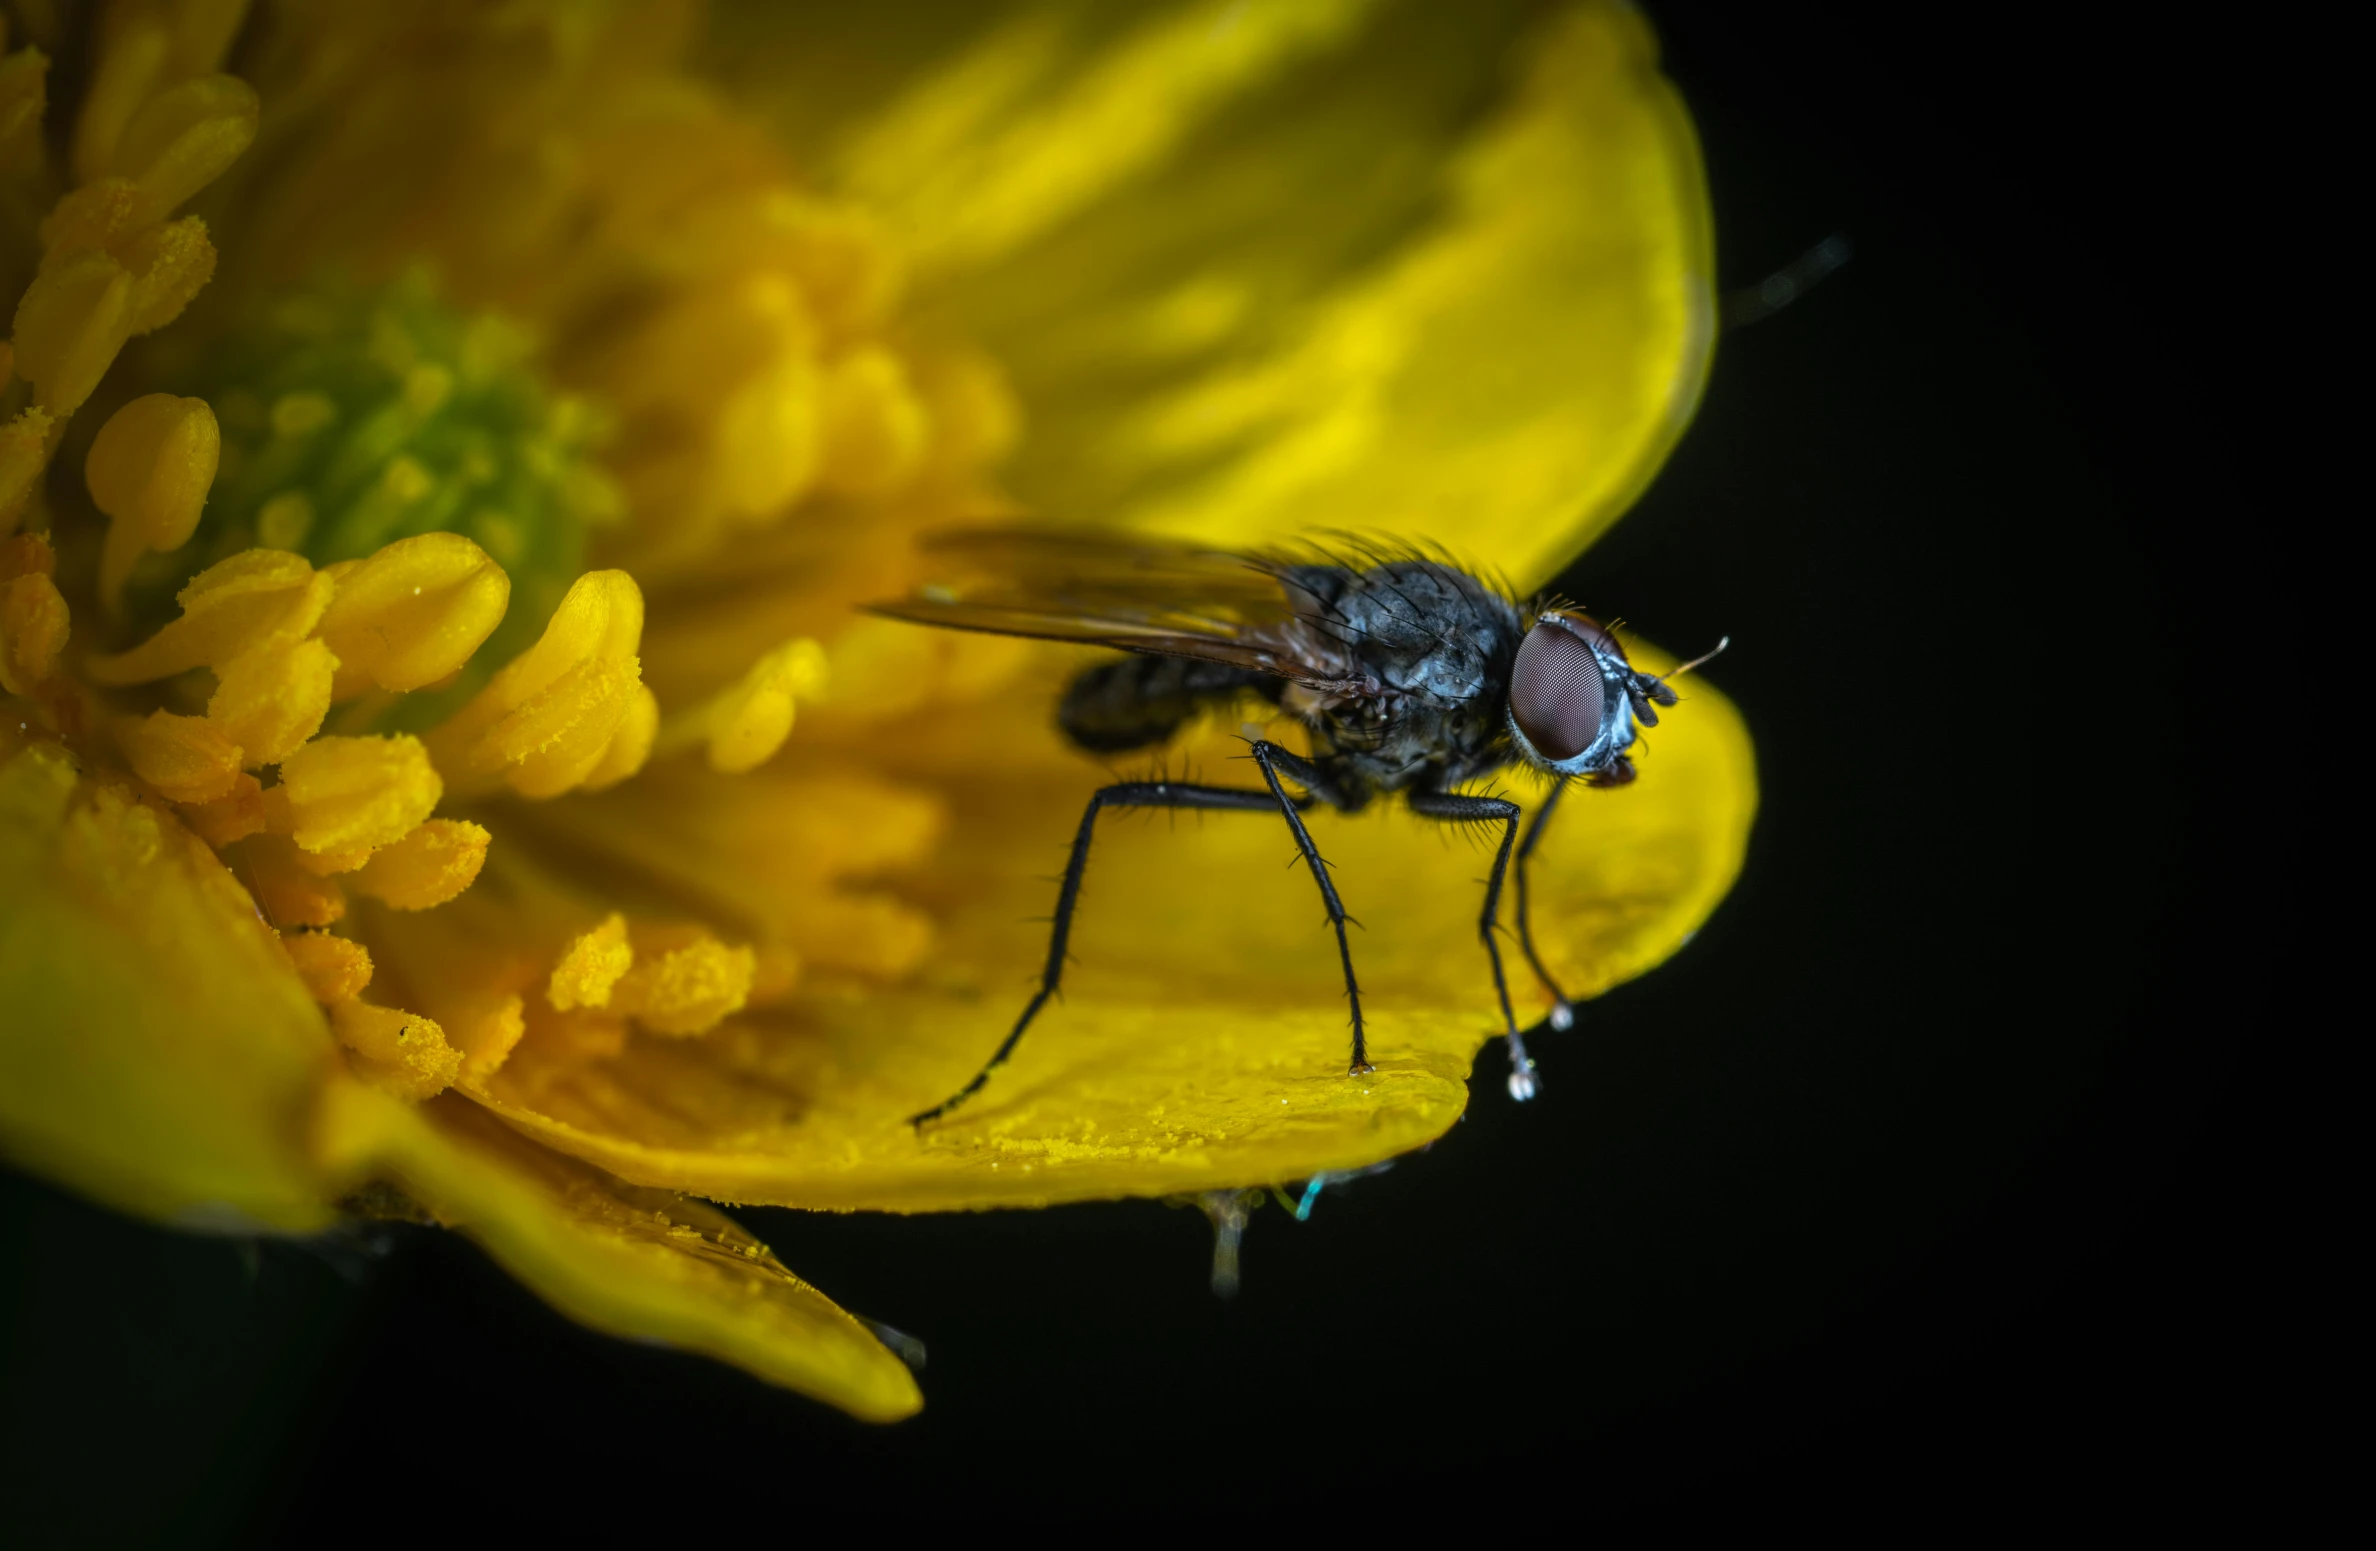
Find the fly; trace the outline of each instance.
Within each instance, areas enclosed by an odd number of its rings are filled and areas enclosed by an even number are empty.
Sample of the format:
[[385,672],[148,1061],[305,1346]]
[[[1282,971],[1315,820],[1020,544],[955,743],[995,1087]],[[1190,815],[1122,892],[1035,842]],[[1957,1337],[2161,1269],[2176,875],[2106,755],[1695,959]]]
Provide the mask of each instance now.
[[[1372,1072],[1344,905],[1302,817],[1318,803],[1351,814],[1394,792],[1416,813],[1445,823],[1501,829],[1479,921],[1510,1053],[1512,1097],[1531,1099],[1539,1081],[1513,1012],[1495,926],[1502,887],[1515,862],[1517,941],[1553,1002],[1552,1028],[1572,1022],[1572,1008],[1531,942],[1525,868],[1569,785],[1614,788],[1635,780],[1634,743],[1678,697],[1668,682],[1720,653],[1728,641],[1664,677],[1635,670],[1611,630],[1556,598],[1524,603],[1441,557],[1365,550],[1336,556],[1236,553],[1151,540],[1013,529],[956,533],[928,542],[931,584],[872,612],[937,627],[1107,646],[1130,654],[1086,669],[1066,689],[1056,713],[1061,731],[1084,752],[1115,754],[1160,747],[1203,714],[1253,696],[1303,724],[1308,755],[1263,738],[1250,743],[1260,789],[1154,780],[1111,783],[1089,797],[1062,877],[1041,984],[987,1064],[955,1094],[910,1119],[919,1126],[948,1114],[983,1088],[1057,990],[1098,814],[1116,808],[1268,812],[1285,820],[1334,929],[1351,1013],[1350,1075]],[[1541,771],[1555,782],[1520,838],[1521,805],[1456,789],[1516,763]]]

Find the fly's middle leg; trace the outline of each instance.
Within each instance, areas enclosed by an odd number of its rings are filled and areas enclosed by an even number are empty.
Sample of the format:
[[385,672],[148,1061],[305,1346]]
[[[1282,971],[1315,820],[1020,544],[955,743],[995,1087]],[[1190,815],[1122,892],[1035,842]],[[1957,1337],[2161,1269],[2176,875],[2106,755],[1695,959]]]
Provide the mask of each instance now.
[[1516,925],[1521,947],[1537,978],[1554,1000],[1546,1021],[1555,1030],[1564,1031],[1573,1026],[1575,1015],[1574,1005],[1545,966],[1532,940],[1529,885],[1529,862],[1570,783],[1564,780],[1555,784],[1535,814],[1515,852],[1514,863]]
[[[1352,1039],[1348,1075],[1361,1075],[1375,1070],[1367,1058],[1363,1013],[1347,935],[1348,917],[1323,860],[1300,815],[1315,797],[1341,807],[1338,793],[1320,769],[1282,746],[1264,739],[1251,744],[1251,753],[1296,840],[1303,859],[1318,888],[1337,940],[1350,1011]],[[1281,773],[1313,794],[1299,801],[1288,796],[1281,783]]]
[[[1312,797],[1289,798],[1272,777],[1267,792],[1172,782],[1131,782],[1106,786],[1090,796],[1072,844],[1055,907],[1047,957],[1039,985],[1005,1039],[983,1067],[962,1088],[938,1104],[909,1118],[917,1128],[948,1114],[980,1091],[1015,1049],[1031,1023],[1060,986],[1068,942],[1099,814],[1110,808],[1284,812],[1307,857],[1316,857],[1297,810],[1312,803]],[[1322,873],[1324,894],[1334,906],[1334,894]],[[1360,1051],[1359,1015],[1356,1001],[1356,1060]]]
[[1497,823],[1503,827],[1479,920],[1479,936],[1487,952],[1512,1065],[1507,1087],[1515,1100],[1530,1100],[1540,1087],[1535,1067],[1515,1020],[1496,932],[1499,898],[1518,836],[1521,807],[1505,799],[1430,791],[1413,791],[1407,801],[1414,812],[1449,823]]

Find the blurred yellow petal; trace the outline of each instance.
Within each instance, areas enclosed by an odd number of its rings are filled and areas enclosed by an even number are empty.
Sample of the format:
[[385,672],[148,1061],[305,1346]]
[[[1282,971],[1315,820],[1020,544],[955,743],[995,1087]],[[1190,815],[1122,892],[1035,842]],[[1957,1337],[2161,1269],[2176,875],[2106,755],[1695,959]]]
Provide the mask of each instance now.
[[349,1087],[334,1090],[323,1128],[325,1152],[347,1171],[387,1173],[436,1218],[477,1241],[496,1261],[562,1312],[591,1327],[728,1361],[766,1380],[830,1402],[865,1420],[891,1421],[916,1412],[922,1400],[912,1375],[863,1325],[786,1270],[765,1246],[716,1209],[656,1191],[636,1189],[529,1143],[451,1099],[419,1112]]
[[[1282,147],[1261,174],[1219,157],[1060,232],[1022,264],[957,284],[960,310],[1012,370],[1034,420],[1015,478],[1026,503],[1060,521],[1133,522],[1237,547],[1328,528],[1431,538],[1527,587],[1539,584],[1630,504],[1679,435],[1696,402],[1713,347],[1711,227],[1695,137],[1641,16],[1625,6],[1581,6],[1522,44],[1512,99],[1453,156],[1406,164],[1442,182],[1404,192],[1406,226],[1386,252],[1310,295],[1307,217],[1324,229],[1386,196],[1368,192],[1397,170],[1386,150],[1412,131],[1371,117],[1398,109],[1393,94],[1256,105],[1226,143]],[[1227,237],[1204,261],[1169,252],[1178,278],[1162,288],[1140,229],[1152,225],[1171,243]],[[1377,66],[1405,79],[1426,64],[1405,54]],[[1408,13],[1380,27],[1410,33],[1420,22]],[[1059,296],[1077,323],[1046,316]]]
[[8,1009],[0,1039],[0,1147],[12,1163],[39,1172],[119,1209],[164,1222],[302,1232],[327,1226],[334,1214],[306,1148],[315,1092],[336,1058],[319,1013],[274,936],[226,866],[173,819],[120,784],[85,775],[54,745],[17,743],[0,733],[0,1004]]

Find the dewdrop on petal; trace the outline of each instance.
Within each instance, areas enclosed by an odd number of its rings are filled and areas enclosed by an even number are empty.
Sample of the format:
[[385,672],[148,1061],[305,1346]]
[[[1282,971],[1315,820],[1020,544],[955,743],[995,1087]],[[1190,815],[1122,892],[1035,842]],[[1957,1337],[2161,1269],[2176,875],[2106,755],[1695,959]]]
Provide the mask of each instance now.
[[214,413],[204,400],[159,393],[134,399],[112,415],[96,436],[84,463],[86,482],[94,504],[111,519],[101,559],[100,590],[113,605],[134,565],[148,552],[178,550],[195,532],[218,467],[221,438]]

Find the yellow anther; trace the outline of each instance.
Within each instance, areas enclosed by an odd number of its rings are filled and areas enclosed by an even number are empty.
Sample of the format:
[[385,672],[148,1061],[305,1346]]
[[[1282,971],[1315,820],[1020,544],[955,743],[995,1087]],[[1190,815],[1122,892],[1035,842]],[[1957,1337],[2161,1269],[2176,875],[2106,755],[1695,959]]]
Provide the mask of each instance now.
[[291,819],[291,836],[302,850],[319,853],[338,853],[393,844],[427,819],[442,795],[442,784],[421,742],[409,735],[385,737],[324,737],[310,742],[282,762],[280,790],[286,793]]
[[81,407],[128,337],[135,299],[133,276],[107,252],[85,252],[37,276],[18,303],[13,332],[17,373],[34,385],[43,406],[60,419]]
[[746,1004],[754,977],[755,955],[749,946],[729,947],[695,927],[648,935],[673,945],[637,953],[634,964],[611,989],[607,1009],[632,1017],[640,1027],[654,1034],[680,1037],[704,1033]]
[[461,1017],[449,1016],[446,1027],[447,1039],[464,1053],[461,1081],[473,1084],[483,1083],[502,1067],[526,1031],[524,998],[513,994],[466,1008]]
[[28,696],[54,673],[70,633],[68,606],[53,582],[55,555],[45,536],[27,534],[0,541],[0,691]]
[[446,1041],[441,1026],[426,1017],[348,1000],[331,1008],[332,1027],[340,1040],[355,1054],[358,1072],[382,1089],[405,1099],[424,1100],[446,1089],[460,1073],[463,1055]]
[[310,389],[286,393],[274,400],[268,412],[269,424],[276,435],[287,437],[305,436],[334,424],[339,416],[336,405],[326,394]]
[[449,397],[454,385],[453,373],[445,367],[432,363],[419,363],[404,374],[402,396],[406,410],[413,415],[424,419],[435,412]]
[[111,520],[101,560],[100,585],[103,598],[115,598],[139,558],[152,551],[172,551],[187,542],[196,527],[219,464],[220,432],[213,411],[204,400],[157,393],[134,399],[110,417],[94,440],[85,461],[85,479],[94,503]]
[[34,487],[47,462],[53,417],[40,407],[29,407],[0,428],[0,536],[12,532],[21,517]]
[[119,3],[103,8],[97,30],[96,57],[77,123],[72,150],[72,167],[77,182],[89,183],[106,174],[124,127],[154,92],[168,66],[173,51],[171,30],[159,6]]
[[659,729],[660,713],[656,698],[648,687],[639,683],[628,709],[599,760],[579,784],[582,791],[602,791],[616,785],[637,773],[651,756]]
[[614,912],[595,928],[576,937],[562,955],[549,980],[545,999],[557,1010],[567,1011],[580,1007],[607,1008],[613,989],[635,962],[624,916]]
[[0,175],[28,170],[41,156],[41,126],[46,110],[46,77],[50,60],[37,48],[26,47],[0,58]]
[[259,508],[257,519],[257,539],[262,547],[284,550],[297,550],[312,527],[315,514],[311,500],[302,492],[290,491],[272,497]]
[[150,99],[125,125],[111,159],[113,172],[134,181],[142,196],[142,213],[147,221],[159,221],[219,176],[255,139],[259,109],[256,93],[245,82],[229,75],[209,75],[182,82]]
[[732,686],[689,711],[670,719],[659,740],[660,752],[672,752],[696,741],[706,741],[709,765],[722,773],[741,773],[754,768],[776,753],[791,732],[795,716],[795,698],[814,698],[824,685],[827,665],[823,648],[811,639],[794,640],[767,653]]
[[241,745],[249,769],[282,762],[318,731],[329,706],[338,660],[319,638],[295,642],[273,641],[250,650],[223,666],[206,714],[230,740]]
[[218,666],[272,641],[294,641],[314,631],[335,592],[331,577],[316,572],[302,556],[259,548],[235,555],[201,572],[177,594],[183,615],[128,652],[90,659],[85,670],[94,681],[108,685],[128,685],[168,677],[199,666]]
[[349,877],[350,886],[397,909],[412,911],[429,909],[453,899],[471,886],[482,868],[491,839],[490,831],[472,822],[431,818],[391,845],[376,850],[366,864]]
[[177,802],[206,803],[232,794],[242,765],[242,750],[209,720],[158,710],[144,720],[127,720],[119,725],[119,742],[136,775],[166,797]]
[[208,803],[182,806],[181,813],[184,822],[208,844],[218,850],[264,831],[267,823],[263,789],[255,776],[243,773],[236,779],[231,793]]
[[931,433],[928,413],[910,385],[904,365],[887,350],[871,347],[850,352],[827,372],[823,387],[821,483],[837,492],[862,497],[877,497],[894,492],[912,480],[923,460]]
[[122,244],[118,254],[134,277],[133,303],[126,327],[129,335],[145,334],[170,324],[212,277],[217,257],[202,221],[194,216],[146,228]]
[[130,124],[163,88],[217,68],[247,11],[245,0],[117,0],[102,8],[93,36],[94,65],[75,130],[71,160],[76,180],[87,183],[103,175],[116,161]]
[[242,841],[226,859],[234,874],[249,889],[266,921],[279,928],[331,925],[344,917],[348,904],[340,886],[302,865],[301,854],[290,840],[275,834],[260,834]]
[[431,736],[438,763],[461,781],[480,787],[500,782],[530,797],[552,796],[577,786],[601,764],[615,734],[637,706],[641,667],[636,657],[644,610],[639,588],[624,571],[600,571],[581,576],[565,596],[537,644],[499,672],[473,700]]
[[340,660],[336,696],[343,699],[373,686],[403,693],[437,681],[460,669],[503,618],[510,594],[510,578],[478,545],[456,533],[435,532],[397,540],[363,561],[334,568],[335,596],[319,623],[320,635]]
[[302,981],[315,1001],[328,1008],[355,998],[367,987],[373,975],[373,964],[367,949],[360,943],[319,931],[291,931],[281,939]]

